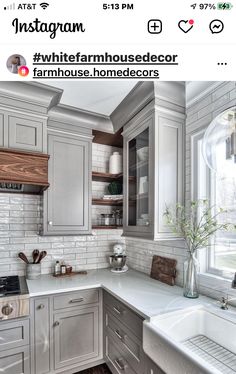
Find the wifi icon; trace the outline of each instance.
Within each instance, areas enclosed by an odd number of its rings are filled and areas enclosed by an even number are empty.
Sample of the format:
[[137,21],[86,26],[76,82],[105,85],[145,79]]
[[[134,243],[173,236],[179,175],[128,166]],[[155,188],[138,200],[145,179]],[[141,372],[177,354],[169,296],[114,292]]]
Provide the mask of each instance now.
[[48,3],[44,2],[39,4],[41,7],[42,8],[45,10],[49,5]]

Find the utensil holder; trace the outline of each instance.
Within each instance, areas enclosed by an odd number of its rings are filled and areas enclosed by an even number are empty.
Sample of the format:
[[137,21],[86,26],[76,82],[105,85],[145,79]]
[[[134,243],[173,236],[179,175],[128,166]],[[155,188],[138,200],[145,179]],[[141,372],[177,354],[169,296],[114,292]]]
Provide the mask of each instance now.
[[34,280],[40,278],[41,274],[41,263],[37,264],[31,263],[26,265],[26,278],[29,280]]

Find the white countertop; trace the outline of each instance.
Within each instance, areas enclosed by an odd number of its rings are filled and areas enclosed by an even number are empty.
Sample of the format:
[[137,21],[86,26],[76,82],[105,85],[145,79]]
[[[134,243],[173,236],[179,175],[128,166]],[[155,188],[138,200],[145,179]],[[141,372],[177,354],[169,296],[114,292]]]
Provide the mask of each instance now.
[[40,279],[36,280],[27,280],[30,297],[54,294],[92,288],[97,288],[101,287],[109,292],[146,319],[148,319],[156,315],[191,306],[202,304],[208,305],[217,302],[209,298],[201,296],[197,299],[188,299],[183,297],[183,289],[177,286],[169,286],[158,281],[152,279],[148,276],[142,273],[132,270],[125,273],[115,274],[108,269],[88,271],[88,275],[78,275],[70,277],[60,278],[56,278],[51,275],[42,275]]

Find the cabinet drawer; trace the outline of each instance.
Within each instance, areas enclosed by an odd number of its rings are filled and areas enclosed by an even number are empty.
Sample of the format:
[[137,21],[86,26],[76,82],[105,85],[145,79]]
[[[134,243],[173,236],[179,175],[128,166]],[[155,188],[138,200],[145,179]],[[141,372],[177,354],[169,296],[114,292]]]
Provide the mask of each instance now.
[[140,340],[123,324],[115,317],[110,313],[108,309],[105,308],[104,313],[104,326],[108,335],[112,336],[113,340],[123,349],[125,353],[125,357],[133,369],[138,373],[142,372],[144,354],[142,348],[142,344]]
[[3,352],[0,352],[0,372],[4,374],[30,374],[29,355],[29,349],[26,345],[26,347],[11,349]]
[[29,320],[18,320],[13,322],[5,321],[0,322],[0,352],[4,351],[5,350],[23,346],[29,344]]
[[142,333],[143,319],[130,309],[121,302],[106,292],[104,295],[104,302],[106,306],[110,309],[111,313],[115,316],[130,329],[131,329],[134,334],[141,339],[142,339]]
[[106,335],[105,340],[105,352],[106,360],[109,366],[111,365],[114,373],[114,369],[115,369],[117,373],[122,374],[122,373],[127,374],[135,374],[135,372],[131,367],[126,359],[125,360],[124,353],[119,348],[119,347],[109,335]]
[[87,304],[98,303],[99,299],[99,294],[98,290],[87,290],[83,291],[80,291],[66,294],[58,296],[54,296],[53,300],[53,304],[54,310],[57,310],[65,308],[70,308],[76,306],[84,305]]

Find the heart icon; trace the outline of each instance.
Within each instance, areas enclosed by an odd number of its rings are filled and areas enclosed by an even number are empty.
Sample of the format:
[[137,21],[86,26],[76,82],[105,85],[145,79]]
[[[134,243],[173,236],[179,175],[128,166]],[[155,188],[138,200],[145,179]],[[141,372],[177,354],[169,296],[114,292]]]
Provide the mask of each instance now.
[[178,26],[184,33],[188,33],[193,27],[194,22],[191,18],[190,20],[180,20],[178,24]]

